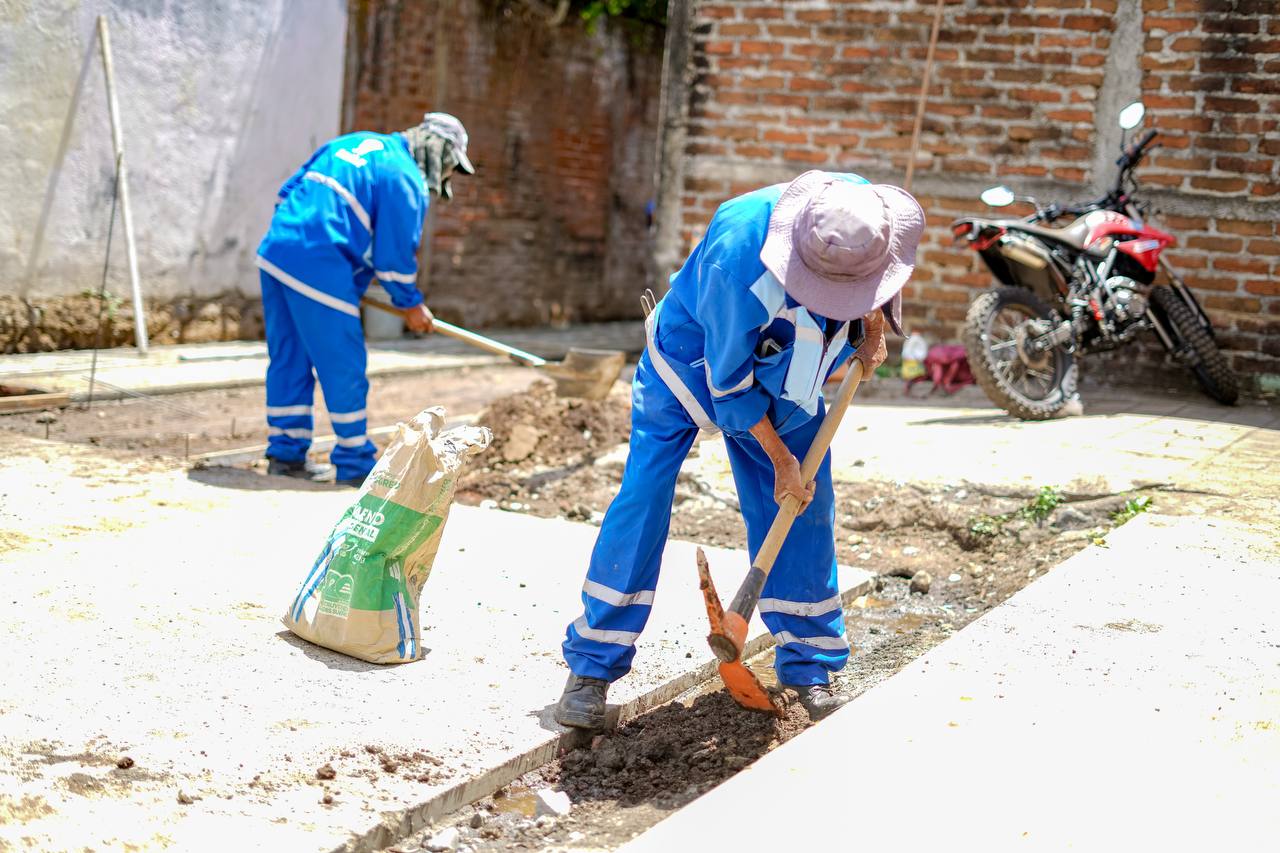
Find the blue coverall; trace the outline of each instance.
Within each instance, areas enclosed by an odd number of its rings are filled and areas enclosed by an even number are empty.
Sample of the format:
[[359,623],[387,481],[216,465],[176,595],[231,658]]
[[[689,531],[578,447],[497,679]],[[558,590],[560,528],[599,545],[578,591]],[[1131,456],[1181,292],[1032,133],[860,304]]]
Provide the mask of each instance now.
[[409,309],[424,301],[416,287],[417,253],[429,197],[421,174],[403,135],[360,132],[339,137],[322,146],[281,188],[275,214],[258,252],[269,362],[266,378],[269,457],[286,461],[303,461],[312,441],[314,378],[320,381],[337,443],[331,455],[338,480],[362,480],[374,466],[376,449],[366,434],[367,358],[358,308],[361,296],[375,277],[388,292],[396,306]]
[[[670,281],[670,290],[647,319],[648,343],[633,380],[630,448],[619,493],[607,510],[589,565],[582,595],[584,613],[568,627],[562,653],[574,674],[614,681],[629,672],[638,638],[651,611],[679,470],[699,430],[723,430],[753,559],[776,513],[773,465],[749,429],[767,415],[787,447],[801,460],[821,424],[823,380],[854,353],[848,342],[849,323],[836,323],[809,311],[787,295],[760,259],[771,212],[785,185],[775,185],[734,199],[720,206],[700,244]],[[829,454],[818,471],[814,500],[794,524],[764,588],[758,609],[777,643],[775,665],[780,683],[797,686],[828,683],[829,673],[843,668],[848,656],[837,578],[834,539],[834,498]],[[859,176],[845,175],[844,179],[865,184]]]

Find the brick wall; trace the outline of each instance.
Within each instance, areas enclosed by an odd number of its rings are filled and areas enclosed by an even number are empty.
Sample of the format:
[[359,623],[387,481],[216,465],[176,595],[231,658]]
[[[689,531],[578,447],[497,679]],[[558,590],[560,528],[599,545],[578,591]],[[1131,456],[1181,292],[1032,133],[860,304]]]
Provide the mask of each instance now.
[[[947,0],[914,184],[930,220],[916,276],[907,292],[909,325],[935,339],[956,339],[968,300],[991,280],[973,253],[951,246],[947,224],[957,216],[987,210],[976,198],[983,187],[1002,182],[1045,200],[1075,201],[1097,195],[1113,179],[1119,135],[1115,116],[1125,103],[1142,97],[1163,145],[1138,174],[1161,212],[1154,220],[1179,236],[1179,250],[1171,255],[1210,312],[1234,366],[1257,386],[1262,376],[1280,374],[1280,241],[1275,228],[1280,203],[1280,33],[1279,0]],[[856,171],[875,181],[902,183],[934,4],[915,0],[691,0],[686,85],[667,79],[688,103],[678,186],[662,188],[677,221],[666,233],[667,263],[693,244],[721,200],[812,168]],[[1136,363],[1131,349],[1115,366],[1134,375],[1161,358],[1148,346]]]
[[430,3],[387,0],[351,0],[345,129],[396,130],[416,123],[426,110],[443,110],[456,114],[468,128],[477,176],[457,178],[453,202],[434,204],[420,282],[432,307],[441,317],[472,325],[536,324],[549,322],[607,320],[637,316],[650,253],[644,207],[653,196],[654,150],[661,71],[662,33],[639,25],[607,24],[590,34],[574,17],[556,27],[522,14],[518,3],[453,0]]

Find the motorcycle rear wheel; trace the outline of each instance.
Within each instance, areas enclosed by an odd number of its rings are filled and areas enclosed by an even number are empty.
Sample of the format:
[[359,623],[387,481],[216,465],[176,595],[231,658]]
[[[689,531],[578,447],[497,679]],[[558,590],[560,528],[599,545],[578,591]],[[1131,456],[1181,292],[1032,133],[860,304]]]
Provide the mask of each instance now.
[[1211,335],[1197,320],[1190,307],[1171,288],[1159,286],[1153,289],[1151,295],[1152,308],[1165,321],[1174,338],[1175,345],[1184,344],[1190,351],[1190,360],[1186,365],[1194,374],[1203,391],[1211,398],[1225,405],[1235,405],[1239,396],[1239,382]]
[[1029,364],[1019,352],[1018,336],[1026,321],[1034,319],[1050,320],[1055,316],[1049,306],[1029,290],[1019,287],[1002,286],[982,293],[972,302],[967,313],[963,337],[972,373],[990,400],[1013,416],[1026,420],[1045,420],[1057,416],[1076,392],[1076,367],[1073,355],[1060,346],[1043,354],[1043,363]]

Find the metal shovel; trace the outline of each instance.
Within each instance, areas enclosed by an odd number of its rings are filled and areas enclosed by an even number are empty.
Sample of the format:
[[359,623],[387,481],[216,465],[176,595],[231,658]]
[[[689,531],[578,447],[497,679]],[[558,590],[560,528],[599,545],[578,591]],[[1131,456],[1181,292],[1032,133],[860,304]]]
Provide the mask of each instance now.
[[[504,355],[521,364],[541,370],[555,382],[557,395],[599,400],[606,397],[625,364],[625,354],[621,351],[571,348],[562,362],[553,362],[438,319],[433,322],[434,330],[494,354]],[[364,298],[360,301],[365,306],[404,317],[407,311],[376,300]]]
[[[800,501],[789,494],[784,499],[748,573],[728,609],[723,607],[710,576],[707,560],[701,548],[697,552],[698,572],[711,628],[708,641],[719,662],[719,672],[728,692],[743,707],[782,716],[782,708],[754,674],[741,660],[749,623],[771,569],[800,509]],[[806,485],[813,480],[863,376],[863,363],[856,358],[845,376],[802,463],[801,480]]]

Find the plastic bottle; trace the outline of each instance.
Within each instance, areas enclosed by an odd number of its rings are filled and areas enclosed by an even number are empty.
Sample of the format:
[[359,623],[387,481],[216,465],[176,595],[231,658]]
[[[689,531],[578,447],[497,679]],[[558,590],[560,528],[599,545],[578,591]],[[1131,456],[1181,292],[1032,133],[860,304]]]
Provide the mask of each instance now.
[[929,346],[927,340],[921,335],[912,335],[904,341],[902,352],[903,357],[902,368],[902,378],[909,379],[924,375],[924,361],[927,355]]

